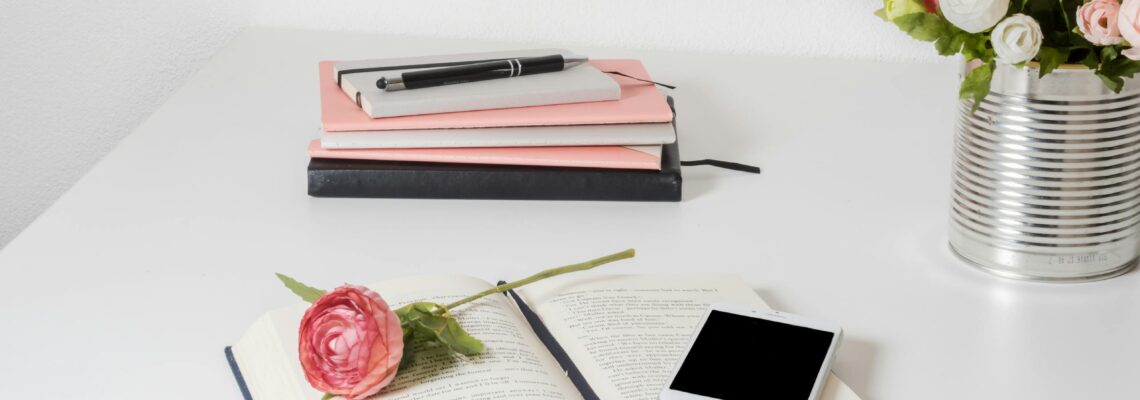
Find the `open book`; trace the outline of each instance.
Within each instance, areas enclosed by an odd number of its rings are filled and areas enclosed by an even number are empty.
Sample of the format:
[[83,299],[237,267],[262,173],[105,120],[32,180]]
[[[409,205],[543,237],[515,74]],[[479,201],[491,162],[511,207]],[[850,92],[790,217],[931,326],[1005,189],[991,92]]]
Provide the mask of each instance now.
[[[599,275],[586,273],[556,277],[520,288],[515,298],[493,294],[452,311],[465,329],[486,344],[484,353],[470,358],[437,349],[417,349],[415,361],[375,398],[379,399],[485,399],[494,398],[547,399],[657,399],[703,313],[711,303],[729,303],[761,308],[767,307],[757,294],[734,276],[702,274]],[[227,353],[247,400],[317,400],[324,394],[311,388],[305,379],[297,355],[297,328],[307,303],[273,311],[260,318]],[[461,275],[399,278],[369,286],[394,307],[417,301],[450,302],[492,287],[492,283]],[[858,396],[832,374],[822,395],[823,400],[859,400]],[[528,316],[542,321],[528,322]]]

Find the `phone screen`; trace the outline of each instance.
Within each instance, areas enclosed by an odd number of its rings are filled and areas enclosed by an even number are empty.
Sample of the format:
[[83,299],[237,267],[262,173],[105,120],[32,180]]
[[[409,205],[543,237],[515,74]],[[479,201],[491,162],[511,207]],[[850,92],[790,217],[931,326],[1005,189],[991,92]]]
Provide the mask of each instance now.
[[834,333],[714,310],[697,336],[670,387],[674,390],[725,400],[745,399],[786,400],[805,400],[810,395],[819,372],[824,362]]

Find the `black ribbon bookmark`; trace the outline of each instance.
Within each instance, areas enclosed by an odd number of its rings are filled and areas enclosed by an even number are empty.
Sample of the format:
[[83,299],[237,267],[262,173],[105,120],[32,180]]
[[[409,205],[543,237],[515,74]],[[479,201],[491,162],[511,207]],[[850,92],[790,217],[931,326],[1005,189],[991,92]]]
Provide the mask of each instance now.
[[[710,159],[701,159],[703,160],[680,161],[680,166],[694,166],[707,165],[732,170],[756,174],[760,174],[762,170],[758,167],[732,162]],[[676,135],[676,110],[674,104],[674,100],[672,96],[666,96],[666,100],[674,115],[674,121],[673,126]]]
[[760,174],[762,170],[758,167],[737,163],[711,159],[701,159],[703,160],[681,161],[679,165],[686,166],[694,166],[707,165],[732,170],[756,174]]
[[676,89],[675,86],[657,82],[645,79],[634,77],[621,72],[615,71],[603,71],[604,73],[617,75],[643,82],[649,83],[660,86],[670,89]]
[[[540,340],[551,353],[585,400],[600,400],[569,356],[557,341],[535,312],[512,290],[503,293],[515,301],[521,312]],[[498,281],[499,286],[506,284],[506,281]]]

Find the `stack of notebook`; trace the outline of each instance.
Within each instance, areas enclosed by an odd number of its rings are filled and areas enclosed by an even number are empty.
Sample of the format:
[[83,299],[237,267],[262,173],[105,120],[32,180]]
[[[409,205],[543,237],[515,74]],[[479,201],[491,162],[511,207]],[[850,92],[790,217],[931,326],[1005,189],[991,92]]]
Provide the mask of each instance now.
[[320,69],[322,132],[309,146],[308,187],[311,196],[335,197],[680,201],[681,179],[672,102],[654,86],[642,64],[635,60],[596,60],[566,71],[386,93],[374,84],[380,78],[405,71],[497,59],[568,53],[558,48],[522,51],[343,62],[321,62]]

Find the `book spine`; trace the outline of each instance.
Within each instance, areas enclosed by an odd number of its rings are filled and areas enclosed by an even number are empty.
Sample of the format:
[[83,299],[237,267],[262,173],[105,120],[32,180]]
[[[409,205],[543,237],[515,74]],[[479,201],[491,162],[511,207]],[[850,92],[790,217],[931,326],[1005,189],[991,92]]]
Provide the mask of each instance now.
[[232,346],[226,346],[224,349],[226,359],[244,400],[253,400],[243,375],[232,351]]
[[559,200],[652,201],[680,201],[682,180],[679,173],[658,173],[654,171],[609,171],[592,169],[558,168],[464,168],[452,166],[443,169],[389,168],[357,168],[342,166],[327,169],[319,167],[320,159],[313,159],[308,172],[308,194],[317,197],[416,198],[449,199]]

